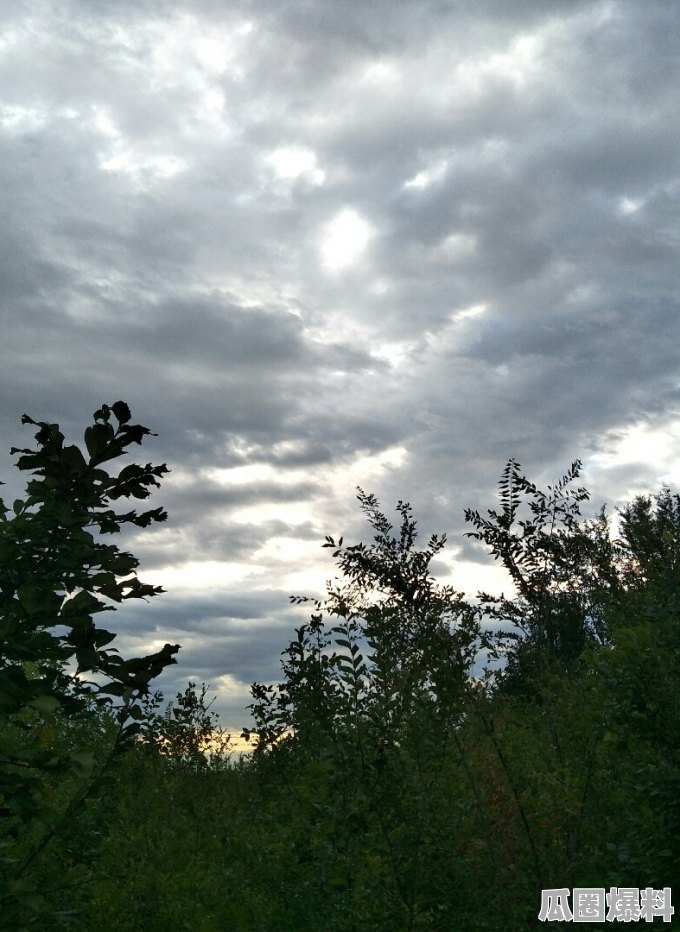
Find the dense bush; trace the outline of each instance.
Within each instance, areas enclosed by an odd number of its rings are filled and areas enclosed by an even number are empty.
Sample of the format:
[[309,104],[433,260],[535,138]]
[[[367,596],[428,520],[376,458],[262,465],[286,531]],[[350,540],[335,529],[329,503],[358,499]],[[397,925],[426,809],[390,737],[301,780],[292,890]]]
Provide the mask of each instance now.
[[[124,454],[131,443],[141,444],[149,429],[130,423],[130,410],[122,401],[95,411],[94,422],[85,432],[85,453],[76,445],[66,445],[58,426],[23,416],[23,422],[37,427],[37,449],[12,449],[20,455],[17,467],[31,474],[24,500],[16,500],[11,511],[0,501],[0,795],[0,904],[3,922],[16,929],[32,917],[45,922],[70,921],[71,913],[62,903],[52,904],[49,893],[86,878],[90,843],[74,858],[64,857],[69,845],[63,841],[88,800],[100,790],[111,757],[136,738],[149,681],[171,662],[179,646],[168,645],[153,655],[125,660],[110,646],[116,635],[97,625],[96,617],[126,600],[156,596],[161,590],[142,583],[136,576],[137,558],[100,539],[126,525],[144,527],[167,518],[162,509],[117,513],[112,503],[126,498],[145,499],[168,468],[130,464],[111,476],[102,465]],[[59,867],[50,871],[50,854]]]
[[[19,465],[41,476],[0,526],[3,650],[0,660],[3,911],[3,927],[133,930],[425,930],[524,930],[539,927],[540,889],[578,886],[664,888],[680,876],[680,626],[680,499],[669,490],[637,499],[621,512],[619,540],[612,540],[606,512],[584,521],[579,510],[588,493],[577,485],[580,463],[543,493],[512,459],[500,477],[500,508],[467,513],[472,536],[506,567],[515,590],[512,598],[481,595],[473,602],[434,580],[429,566],[446,542],[436,535],[420,550],[410,505],[400,502],[395,530],[372,495],[358,494],[372,533],[371,543],[352,545],[327,537],[338,575],[283,653],[281,683],[253,685],[252,756],[233,760],[203,687],[192,684],[166,708],[148,684],[175,651],[124,662],[107,646],[113,637],[95,626],[93,616],[112,600],[154,594],[129,576],[137,561],[96,540],[88,527],[107,533],[126,520],[142,526],[165,517],[161,511],[115,516],[107,501],[128,495],[143,497],[165,467],[127,467],[113,479],[100,466],[148,431],[128,426],[129,412],[121,402],[98,411],[86,442],[89,459],[65,446],[56,426],[39,424],[38,451],[24,451]],[[490,657],[493,669],[475,675],[480,656]]]

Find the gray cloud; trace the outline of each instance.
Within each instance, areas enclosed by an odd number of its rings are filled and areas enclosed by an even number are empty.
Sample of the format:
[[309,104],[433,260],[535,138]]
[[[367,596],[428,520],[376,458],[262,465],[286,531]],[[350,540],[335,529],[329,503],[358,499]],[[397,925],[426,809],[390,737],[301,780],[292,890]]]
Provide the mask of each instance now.
[[[174,468],[158,498],[171,512],[167,526],[129,539],[150,573],[224,563],[227,581],[214,596],[183,580],[162,599],[116,616],[123,644],[135,649],[167,638],[185,642],[181,664],[166,675],[167,693],[192,675],[231,683],[218,702],[229,721],[241,725],[244,683],[276,678],[280,651],[305,613],[287,606],[288,586],[333,574],[316,542],[326,533],[367,534],[353,500],[356,483],[379,493],[386,507],[399,497],[412,500],[425,532],[448,530],[455,559],[476,562],[482,554],[461,540],[463,507],[490,507],[498,472],[515,455],[538,481],[555,478],[578,455],[585,460],[595,499],[616,502],[672,473],[677,444],[678,246],[678,10],[668,2],[500,2],[282,2],[72,3],[16,3],[2,11],[0,51],[0,289],[3,324],[0,421],[8,447],[29,442],[20,414],[56,421],[72,436],[101,402],[125,398],[135,417],[158,433],[141,455]],[[8,499],[20,489],[7,458],[0,469]],[[632,429],[644,430],[646,452],[625,440]],[[332,224],[354,217],[344,241]]]

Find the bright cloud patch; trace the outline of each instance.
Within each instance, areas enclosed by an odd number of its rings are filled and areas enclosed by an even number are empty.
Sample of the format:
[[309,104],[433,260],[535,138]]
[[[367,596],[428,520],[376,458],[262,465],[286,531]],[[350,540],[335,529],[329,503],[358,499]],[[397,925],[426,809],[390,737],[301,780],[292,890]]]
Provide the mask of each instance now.
[[200,591],[218,591],[233,585],[242,580],[252,571],[252,567],[248,564],[234,562],[205,560],[205,561],[188,562],[181,565],[172,565],[144,572],[144,581],[153,585],[159,585],[171,591],[185,589]]
[[644,203],[642,199],[631,198],[624,196],[619,200],[618,210],[619,214],[623,216],[629,215],[635,213],[640,210]]
[[[613,431],[608,438],[607,452],[593,455],[589,458],[588,467],[594,471],[600,468],[614,471],[632,463],[650,464],[649,471],[653,473],[652,486],[667,483],[673,486],[680,485],[680,468],[677,463],[677,453],[680,436],[680,422],[666,423],[661,426],[645,423],[639,423],[621,431]],[[629,499],[640,493],[640,489],[629,487],[621,491],[623,498]]]
[[461,233],[454,233],[443,240],[439,247],[439,253],[445,258],[451,260],[462,259],[473,254],[477,245],[477,240],[475,236]]
[[321,248],[324,266],[331,271],[341,270],[352,265],[360,259],[367,246],[372,234],[371,226],[353,209],[345,208],[329,223],[324,232]]
[[34,131],[42,127],[47,121],[47,115],[43,109],[36,107],[27,107],[7,105],[0,105],[0,127],[7,132],[26,132]]
[[308,149],[292,147],[283,147],[277,149],[267,157],[267,161],[272,167],[279,178],[292,179],[305,175],[314,185],[322,185],[325,179],[325,172],[317,167],[317,161],[315,153]]
[[452,319],[456,321],[477,317],[483,314],[487,311],[488,307],[485,303],[480,303],[458,311],[454,312]]
[[424,189],[443,179],[446,173],[448,163],[445,159],[437,162],[428,168],[419,172],[413,177],[404,183],[404,188]]
[[170,152],[150,151],[144,146],[136,145],[130,141],[120,132],[112,119],[106,112],[95,108],[94,126],[105,142],[99,153],[99,166],[103,171],[127,174],[138,187],[147,185],[154,180],[160,180],[170,178],[186,169],[186,161]]

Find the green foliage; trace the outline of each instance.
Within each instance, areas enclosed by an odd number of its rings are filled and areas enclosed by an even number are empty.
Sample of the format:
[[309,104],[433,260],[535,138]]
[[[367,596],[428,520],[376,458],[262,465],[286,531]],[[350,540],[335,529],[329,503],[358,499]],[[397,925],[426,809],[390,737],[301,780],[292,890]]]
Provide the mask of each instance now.
[[[396,530],[370,494],[357,497],[373,534],[368,544],[325,538],[337,571],[322,599],[292,598],[312,611],[283,654],[281,683],[252,686],[255,752],[235,760],[203,686],[190,683],[165,709],[148,682],[175,649],[123,662],[94,620],[121,601],[156,594],[136,580],[134,557],[109,548],[99,538],[126,523],[144,527],[165,513],[117,514],[111,506],[117,497],[146,497],[166,467],[135,467],[111,477],[100,467],[148,432],[130,427],[127,408],[120,403],[97,412],[83,452],[68,452],[55,425],[38,424],[39,451],[19,451],[36,484],[0,525],[3,635],[0,675],[0,746],[2,750],[4,887],[0,927],[101,928],[122,932],[302,930],[412,932],[519,932],[544,927],[537,920],[542,887],[669,886],[680,873],[680,614],[680,498],[664,488],[655,498],[641,496],[621,511],[619,540],[613,540],[604,508],[588,521],[579,512],[589,494],[577,485],[579,462],[543,492],[510,459],[500,480],[500,508],[466,512],[474,537],[507,569],[515,593],[471,603],[433,578],[430,566],[446,542],[436,534],[420,549],[411,506],[399,501]],[[479,658],[497,657],[496,669],[477,674]]]
[[[374,534],[370,544],[343,545],[343,539],[325,538],[342,576],[328,584],[324,600],[293,597],[295,604],[313,603],[312,619],[298,630],[282,659],[284,680],[276,686],[254,685],[252,707],[258,741],[255,757],[265,774],[285,773],[298,793],[305,792],[310,810],[302,819],[291,812],[294,852],[309,877],[325,877],[324,928],[436,928],[436,918],[428,899],[428,864],[432,855],[443,856],[443,838],[433,838],[432,803],[437,770],[447,749],[447,734],[459,725],[468,699],[471,667],[482,640],[477,613],[451,587],[438,585],[430,573],[430,562],[445,546],[445,538],[433,535],[422,550],[416,547],[417,527],[408,503],[397,503],[400,525],[395,531],[374,497],[359,490],[358,501]],[[297,928],[293,921],[277,917],[277,927]]]
[[[0,896],[5,916],[17,905],[17,923],[22,908],[41,910],[45,900],[36,890],[29,869],[96,787],[103,765],[112,752],[130,741],[139,730],[140,704],[151,680],[171,662],[179,647],[167,644],[162,650],[146,657],[123,659],[112,645],[116,635],[97,624],[95,616],[114,609],[116,603],[158,595],[161,589],[142,583],[136,575],[137,558],[96,536],[117,533],[126,525],[144,528],[167,517],[163,510],[117,512],[111,504],[121,499],[146,499],[168,467],[129,464],[111,476],[101,465],[126,453],[131,443],[141,444],[149,429],[130,423],[130,410],[120,401],[95,411],[93,424],[85,431],[85,453],[76,445],[66,445],[57,425],[36,421],[24,414],[21,422],[37,427],[36,448],[16,449],[18,469],[31,473],[24,500],[16,500],[11,511],[0,501],[0,803],[2,872]],[[94,753],[91,729],[110,734],[108,754]],[[63,781],[64,792],[55,791],[56,780]]]
[[[373,543],[347,546],[329,536],[323,546],[331,549],[344,580],[329,583],[324,601],[292,596],[296,605],[312,601],[315,609],[308,624],[301,627],[283,656],[284,681],[277,687],[254,684],[252,709],[261,746],[270,746],[282,737],[318,749],[351,733],[378,748],[399,742],[420,714],[438,718],[442,726],[455,720],[481,638],[477,614],[450,586],[439,586],[429,572],[430,562],[445,546],[445,537],[432,536],[424,550],[416,549],[417,530],[410,506],[399,501],[397,509],[402,521],[397,535],[374,497],[359,490],[359,504],[374,532]],[[323,615],[336,623],[328,625]]]
[[210,711],[215,698],[206,704],[206,698],[209,687],[203,683],[199,692],[195,683],[190,682],[183,693],[177,693],[174,701],[168,704],[162,713],[157,712],[163,701],[163,695],[160,691],[148,696],[143,705],[140,727],[140,740],[151,749],[173,765],[198,770],[221,767],[228,753],[231,736],[218,725],[219,714]]
[[[665,885],[678,873],[678,679],[677,604],[678,501],[662,491],[655,511],[647,501],[623,512],[621,541],[613,541],[604,508],[591,520],[582,520],[579,506],[589,495],[575,484],[579,462],[544,493],[531,483],[512,459],[500,479],[501,510],[465,513],[479,539],[507,569],[516,591],[514,598],[481,595],[479,607],[468,605],[455,593],[437,587],[427,568],[444,541],[434,537],[423,552],[414,549],[415,527],[408,505],[399,504],[402,526],[396,535],[372,496],[358,496],[375,534],[372,545],[344,546],[330,537],[325,540],[342,572],[284,654],[282,684],[252,688],[260,745],[254,761],[264,781],[285,780],[288,794],[278,804],[301,869],[286,895],[293,897],[308,869],[326,887],[315,913],[324,928],[449,929],[533,928],[542,887]],[[472,659],[483,646],[506,666],[479,679],[472,676]],[[495,628],[483,638],[479,630],[479,611]]]
[[545,492],[539,489],[524,476],[519,463],[511,458],[505,467],[499,485],[501,511],[489,509],[485,518],[477,511],[466,509],[465,517],[476,529],[465,535],[484,543],[508,572],[516,591],[514,598],[480,593],[479,597],[485,616],[497,626],[493,658],[504,657],[506,664],[501,678],[505,689],[520,695],[533,695],[535,682],[552,670],[568,672],[590,644],[607,644],[608,638],[607,608],[620,588],[620,578],[614,563],[614,548],[609,537],[609,522],[603,508],[591,522],[580,522],[580,504],[590,497],[583,487],[572,487],[580,472],[581,464],[576,460],[562,478]]

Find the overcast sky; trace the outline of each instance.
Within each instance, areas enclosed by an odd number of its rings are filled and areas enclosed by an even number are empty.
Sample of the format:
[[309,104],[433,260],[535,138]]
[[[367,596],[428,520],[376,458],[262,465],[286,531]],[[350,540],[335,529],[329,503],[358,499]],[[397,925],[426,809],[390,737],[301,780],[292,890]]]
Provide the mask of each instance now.
[[167,507],[169,522],[126,542],[142,561],[142,578],[165,586],[168,594],[107,619],[126,654],[180,642],[179,663],[157,682],[169,696],[192,678],[214,684],[225,725],[245,725],[249,682],[276,680],[279,654],[307,613],[288,605],[288,594],[320,594],[333,569],[321,545],[325,534],[366,537],[354,496],[357,484],[377,494],[387,510],[400,498],[411,501],[424,533],[448,532],[451,579],[470,595],[487,582],[491,561],[461,541],[464,507],[493,507],[497,478],[510,455],[539,483],[558,478],[578,456],[595,503],[619,504],[666,481],[680,484],[679,266],[680,4],[671,0],[212,0],[53,0],[13,0],[0,10],[0,231],[2,480],[16,482],[8,447],[32,441],[20,414],[57,422],[75,441],[100,403],[126,400],[136,420],[156,431],[139,455],[173,469],[152,504]]

